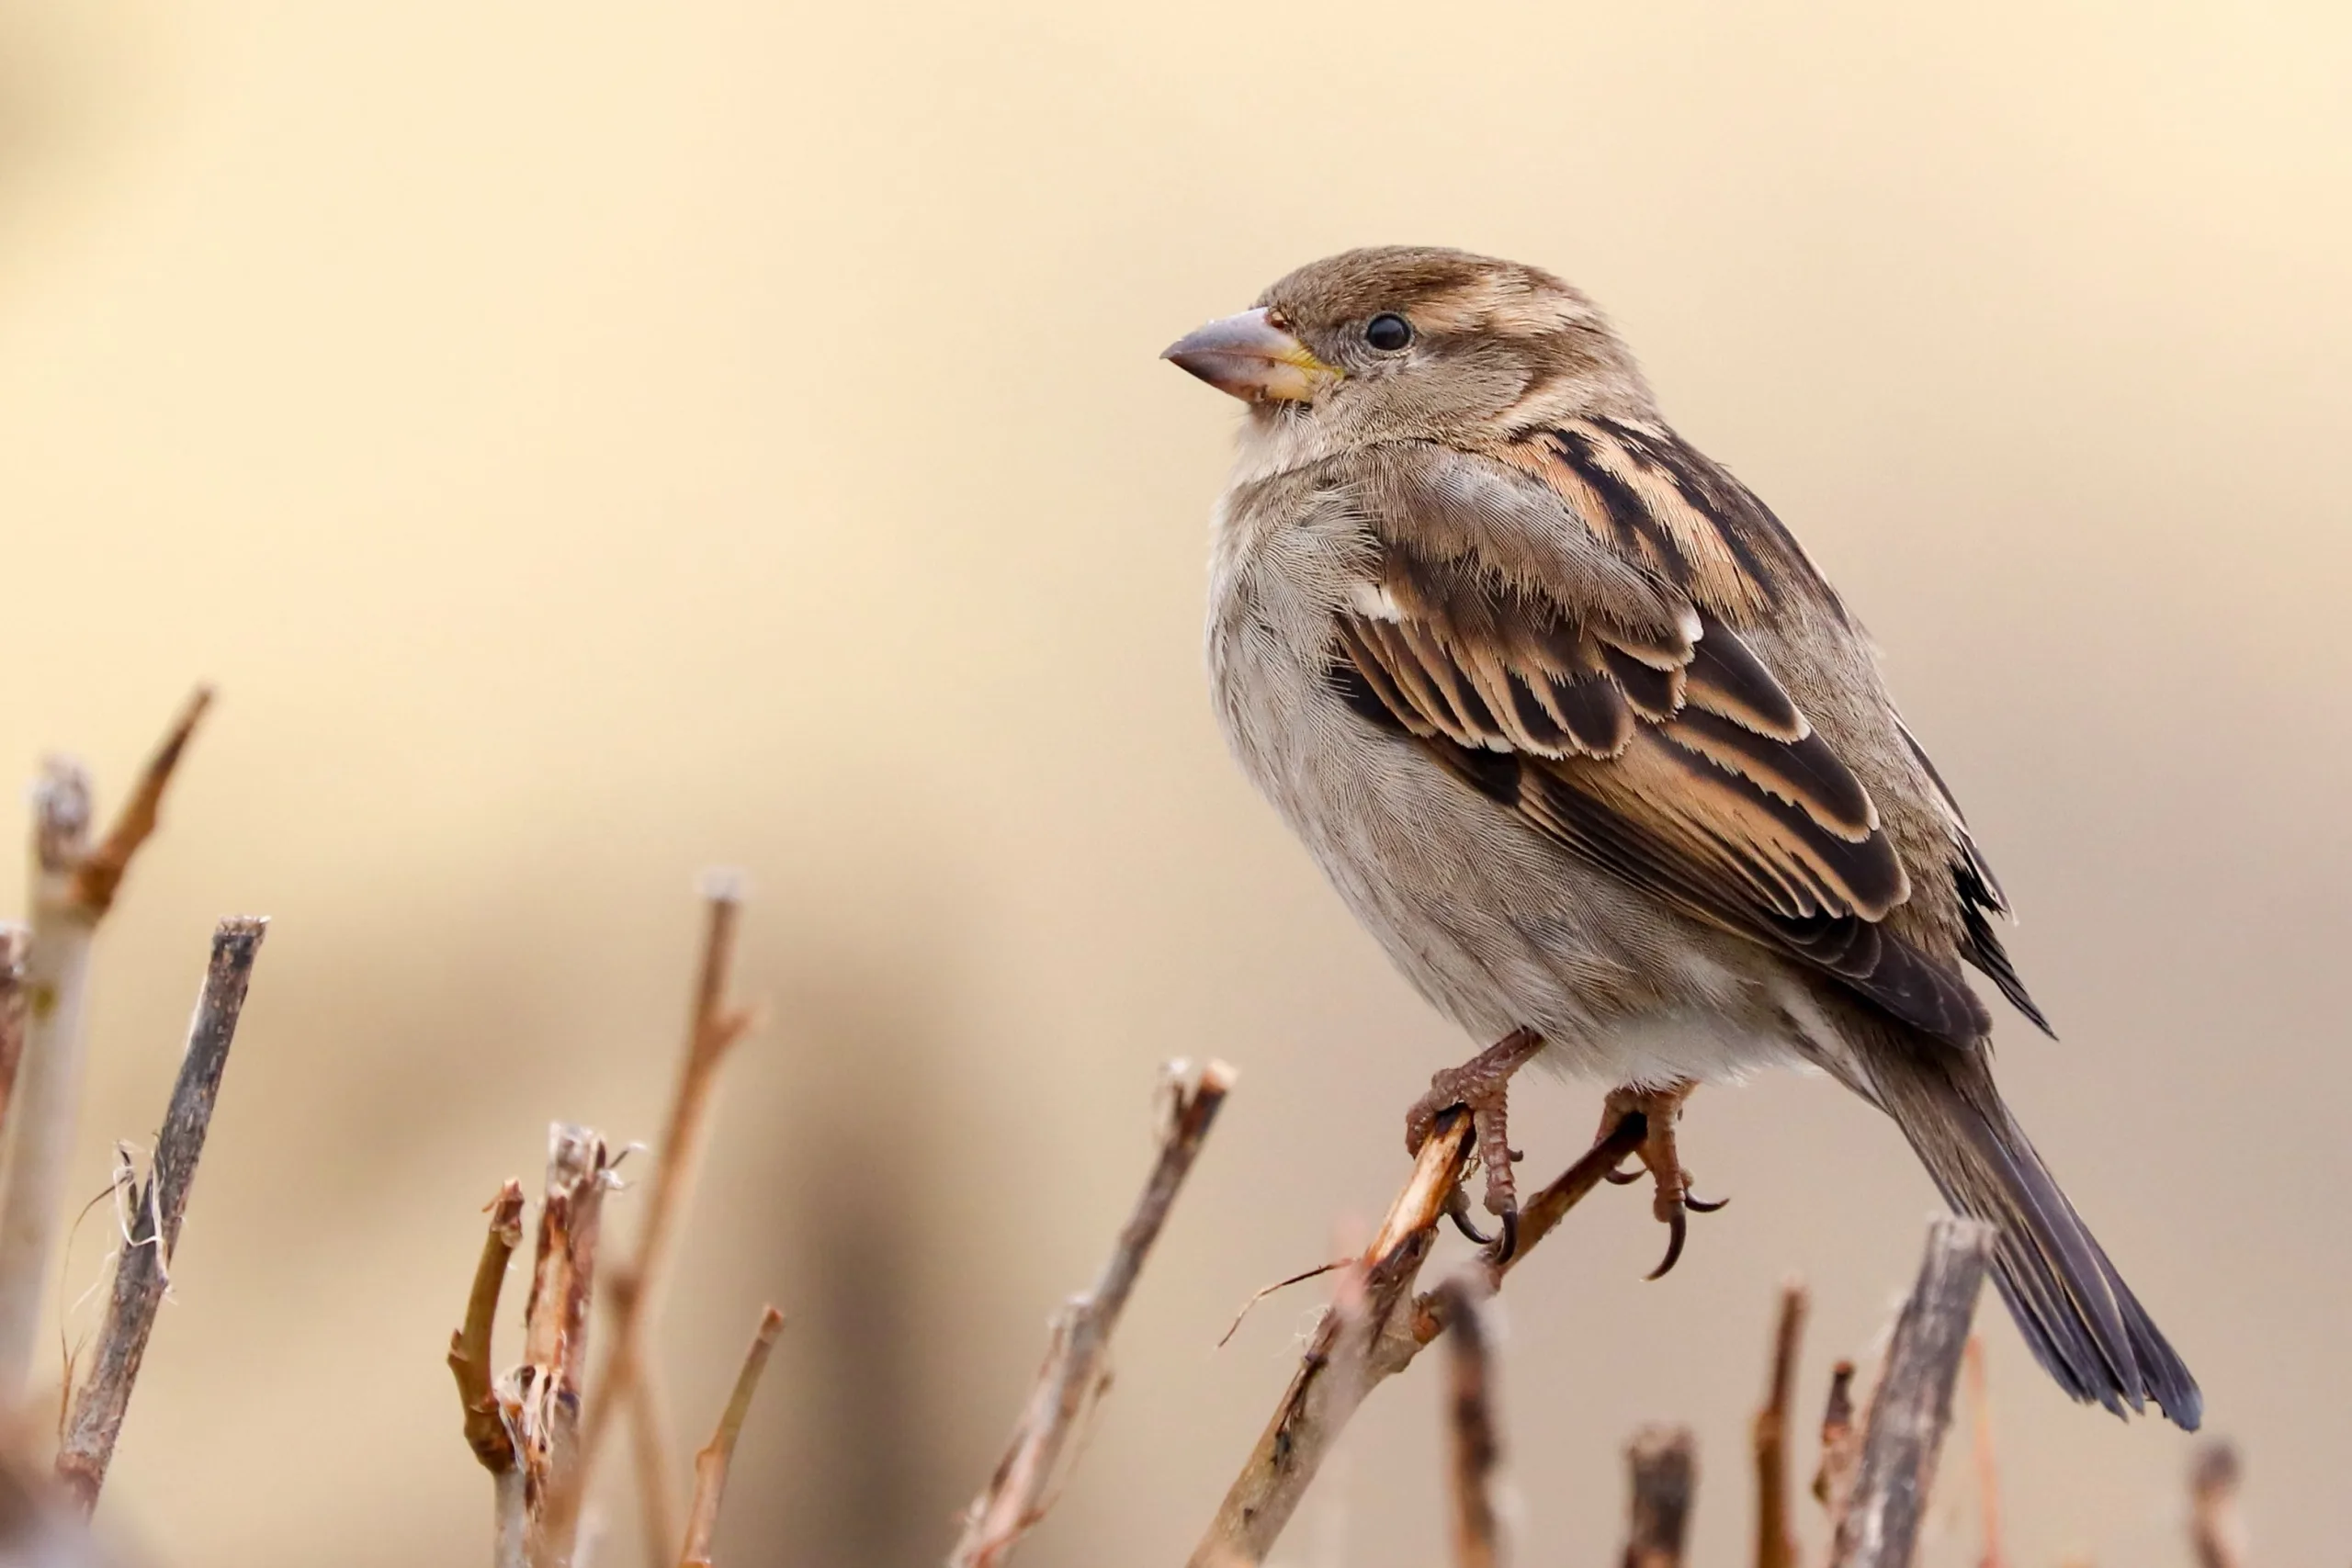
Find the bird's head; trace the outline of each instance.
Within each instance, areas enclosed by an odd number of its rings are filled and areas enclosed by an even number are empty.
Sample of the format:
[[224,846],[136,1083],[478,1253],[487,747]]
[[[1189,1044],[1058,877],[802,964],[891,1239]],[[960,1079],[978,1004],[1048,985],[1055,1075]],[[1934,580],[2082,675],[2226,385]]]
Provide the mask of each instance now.
[[1162,357],[1252,406],[1253,423],[1273,433],[1288,427],[1324,452],[1395,439],[1465,439],[1584,413],[1642,417],[1654,412],[1646,387],[1624,345],[1587,297],[1546,272],[1512,263],[1436,247],[1380,247],[1348,252],[1301,267],[1267,288],[1251,310],[1210,322],[1169,346]]

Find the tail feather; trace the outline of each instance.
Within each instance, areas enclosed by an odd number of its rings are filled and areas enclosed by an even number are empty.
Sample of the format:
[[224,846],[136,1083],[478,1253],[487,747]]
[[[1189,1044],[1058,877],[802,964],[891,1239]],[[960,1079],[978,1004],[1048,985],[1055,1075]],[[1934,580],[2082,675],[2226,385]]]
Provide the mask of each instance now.
[[1981,1052],[1956,1052],[1946,1044],[1894,1041],[1870,1055],[1875,1097],[1896,1121],[1949,1203],[1959,1213],[1995,1225],[1997,1235],[1994,1262],[1998,1291],[2037,1359],[2073,1397],[2124,1415],[2153,1400],[2176,1425],[2194,1431],[2201,1417],[2201,1396],[2195,1381],[2072,1207],[1997,1095]]

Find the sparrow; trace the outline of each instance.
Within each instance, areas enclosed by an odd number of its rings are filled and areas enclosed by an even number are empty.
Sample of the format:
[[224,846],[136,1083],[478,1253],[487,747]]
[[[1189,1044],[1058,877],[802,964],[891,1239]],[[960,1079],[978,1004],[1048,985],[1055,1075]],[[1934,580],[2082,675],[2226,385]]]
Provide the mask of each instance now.
[[1446,1110],[1467,1109],[1508,1247],[1515,1206],[1505,1120],[1509,1077],[1532,1058],[1612,1084],[1611,1114],[1644,1113],[1643,1157],[1678,1255],[1690,1196],[1673,1131],[1690,1088],[1780,1066],[1816,1068],[1892,1116],[1951,1206],[1994,1227],[1996,1286],[2037,1359],[2073,1398],[2197,1427],[2201,1397],[2193,1377],[2077,1215],[1998,1094],[1990,1068],[1991,1014],[1962,975],[1966,964],[2048,1032],[1993,923],[2009,906],[1954,798],[1892,703],[1865,631],[1772,510],[1668,425],[1627,345],[1586,295],[1541,269],[1444,248],[1354,250],[1293,271],[1248,309],[1183,336],[1163,357],[1249,406],[1232,473],[1215,512],[1207,645],[1216,710],[1232,753],[1398,967],[1434,1007],[1489,1049],[1437,1077],[1408,1122],[1414,1145]]

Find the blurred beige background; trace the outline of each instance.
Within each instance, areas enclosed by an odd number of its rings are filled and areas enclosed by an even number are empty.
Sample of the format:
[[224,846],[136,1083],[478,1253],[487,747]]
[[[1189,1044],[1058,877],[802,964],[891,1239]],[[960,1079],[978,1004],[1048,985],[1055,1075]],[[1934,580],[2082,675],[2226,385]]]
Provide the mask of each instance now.
[[[495,1182],[536,1167],[550,1114],[652,1136],[684,1009],[697,867],[736,862],[754,879],[744,976],[776,1023],[738,1063],[664,1341],[681,1426],[705,1424],[763,1298],[794,1317],[749,1435],[725,1558],[796,1565],[930,1562],[1001,1440],[1057,1298],[1090,1277],[1144,1167],[1154,1063],[1216,1052],[1243,1078],[1122,1335],[1119,1382],[1074,1486],[1022,1560],[1036,1568],[1178,1562],[1272,1404],[1314,1295],[1293,1292],[1211,1348],[1248,1291],[1318,1258],[1401,1177],[1401,1108],[1463,1045],[1408,994],[1221,755],[1198,669],[1205,524],[1237,411],[1154,355],[1297,262],[1361,242],[1453,242],[1555,266],[1613,309],[1682,430],[1769,496],[1874,626],[1900,691],[2026,914],[2014,948],[2065,1041],[2006,1025],[2006,1082],[2081,1205],[2204,1379],[2212,1427],[2245,1442],[2262,1562],[2332,1561],[2352,1537],[2346,931],[2352,288],[2352,24],[2342,6],[1237,6],[316,5],[0,4],[0,510],[10,657],[0,768],[70,746],[119,790],[193,678],[223,697],[104,942],[81,1185],[157,1118],[215,914],[277,917],[108,1506],[179,1565],[484,1561],[488,1489],[459,1439],[443,1354]],[[1701,1558],[1740,1562],[1748,1525],[1744,1444],[1776,1280],[1799,1270],[1818,1293],[1806,1387],[1881,1325],[1933,1198],[1889,1126],[1821,1083],[1772,1081],[1697,1100],[1686,1142],[1704,1191],[1736,1195],[1668,1282],[1641,1282],[1660,1239],[1638,1198],[1597,1201],[1510,1288],[1504,1402],[1532,1563],[1603,1561],[1618,1536],[1621,1440],[1645,1418],[1699,1427]],[[2183,1438],[2066,1405],[1986,1313],[2015,1562],[2177,1564]],[[1287,1545],[1294,1564],[1426,1564],[1441,1552],[1434,1378],[1388,1387]],[[1537,1084],[1521,1100],[1536,1163],[1562,1162],[1590,1129],[1594,1089]],[[59,1290],[69,1300],[100,1275],[103,1227],[84,1227]],[[1973,1562],[1969,1525],[1945,1521],[1936,1560]]]

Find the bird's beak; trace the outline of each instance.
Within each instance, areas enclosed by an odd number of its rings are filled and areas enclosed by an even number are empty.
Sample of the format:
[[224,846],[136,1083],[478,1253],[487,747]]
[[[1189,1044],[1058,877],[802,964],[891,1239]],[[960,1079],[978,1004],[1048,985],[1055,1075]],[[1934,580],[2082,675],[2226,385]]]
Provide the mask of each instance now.
[[1261,308],[1211,321],[1174,343],[1161,356],[1222,391],[1250,402],[1311,400],[1320,389],[1341,378],[1343,372],[1318,360],[1297,337],[1275,323],[1268,310]]

